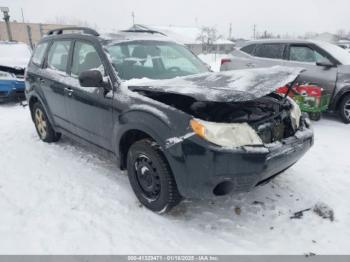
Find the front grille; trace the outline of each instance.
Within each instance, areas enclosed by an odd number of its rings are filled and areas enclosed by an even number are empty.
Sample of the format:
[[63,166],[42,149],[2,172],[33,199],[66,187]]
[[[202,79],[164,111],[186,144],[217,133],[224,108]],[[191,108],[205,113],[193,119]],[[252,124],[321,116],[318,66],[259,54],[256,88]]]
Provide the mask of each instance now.
[[22,79],[20,80],[24,79],[24,75],[22,74],[16,74],[16,78],[18,79]]
[[284,123],[280,122],[272,122],[270,123],[266,123],[258,127],[257,132],[263,143],[267,144],[270,143],[281,140],[285,138],[286,130],[286,126]]

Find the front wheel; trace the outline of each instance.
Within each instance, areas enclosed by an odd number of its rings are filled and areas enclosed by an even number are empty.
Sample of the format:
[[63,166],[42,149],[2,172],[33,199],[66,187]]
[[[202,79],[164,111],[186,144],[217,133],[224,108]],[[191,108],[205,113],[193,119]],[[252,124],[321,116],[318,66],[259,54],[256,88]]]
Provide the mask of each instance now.
[[344,123],[349,124],[350,122],[350,95],[346,95],[341,101],[340,105],[339,106],[339,112],[340,116],[342,119]]
[[165,158],[158,145],[149,139],[144,139],[134,143],[129,149],[127,157],[127,167],[129,180],[134,192],[141,203],[150,210],[160,213],[164,213],[169,211],[181,201],[181,197],[178,191],[177,186],[168,163]]

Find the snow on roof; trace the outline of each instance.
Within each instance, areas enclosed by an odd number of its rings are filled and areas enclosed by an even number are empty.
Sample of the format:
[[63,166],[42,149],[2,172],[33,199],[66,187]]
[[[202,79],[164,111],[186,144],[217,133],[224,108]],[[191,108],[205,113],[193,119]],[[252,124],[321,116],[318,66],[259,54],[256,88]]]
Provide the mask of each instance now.
[[[152,30],[158,31],[165,34],[166,35],[170,38],[174,39],[178,42],[180,42],[184,44],[200,44],[201,42],[197,39],[198,37],[201,33],[201,29],[197,27],[175,26],[171,25],[167,26],[163,26],[151,25],[152,26],[145,25],[147,26],[143,26]],[[215,44],[234,44],[233,42],[225,39],[220,39],[215,42]]]

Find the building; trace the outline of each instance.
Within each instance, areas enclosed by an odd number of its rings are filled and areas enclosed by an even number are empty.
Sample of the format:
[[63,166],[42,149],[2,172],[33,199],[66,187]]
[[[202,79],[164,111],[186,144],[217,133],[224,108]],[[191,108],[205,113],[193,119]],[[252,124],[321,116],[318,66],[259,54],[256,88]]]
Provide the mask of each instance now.
[[170,38],[178,42],[186,45],[192,52],[196,54],[205,53],[228,53],[234,50],[235,43],[229,40],[223,39],[219,39],[208,47],[201,42],[198,38],[201,33],[201,29],[197,27],[187,27],[175,26],[169,25],[171,26],[160,26],[136,25],[130,29],[134,29],[147,30],[147,29],[160,32],[164,34]]
[[[14,22],[10,22],[10,26],[12,38],[15,41],[27,43],[29,46],[34,47],[37,42],[41,39],[44,34],[53,29],[63,27],[67,27],[67,25],[52,24],[36,23],[28,23]],[[8,33],[6,27],[6,22],[0,22],[0,41],[8,41],[9,39]]]

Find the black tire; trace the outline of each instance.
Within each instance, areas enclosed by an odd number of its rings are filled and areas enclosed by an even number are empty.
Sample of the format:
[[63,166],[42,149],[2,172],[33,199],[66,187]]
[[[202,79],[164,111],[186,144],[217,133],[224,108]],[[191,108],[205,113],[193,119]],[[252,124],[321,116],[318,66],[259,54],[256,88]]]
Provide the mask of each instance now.
[[309,113],[309,118],[314,121],[319,121],[321,118],[321,113],[319,112],[313,112]]
[[155,212],[161,213],[165,213],[169,211],[181,201],[181,197],[178,191],[177,186],[168,163],[158,146],[152,141],[148,139],[144,139],[134,143],[130,148],[127,155],[127,167],[129,180],[133,190],[140,202],[147,208]]
[[341,101],[339,105],[339,114],[341,118],[344,123],[349,124],[350,122],[350,95],[346,95]]
[[37,133],[38,133],[39,138],[43,141],[49,143],[53,142],[57,142],[61,137],[61,134],[54,131],[49,121],[46,113],[42,105],[38,102],[33,105],[32,110],[32,114]]

